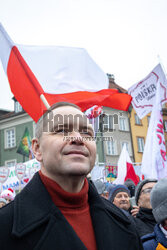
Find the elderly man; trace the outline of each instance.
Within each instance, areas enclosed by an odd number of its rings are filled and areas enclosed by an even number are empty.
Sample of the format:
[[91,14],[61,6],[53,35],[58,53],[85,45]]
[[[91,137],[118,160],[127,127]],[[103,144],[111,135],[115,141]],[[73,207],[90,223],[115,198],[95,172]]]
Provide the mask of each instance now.
[[158,182],[153,188],[151,192],[151,203],[153,211],[154,216],[157,223],[155,227],[154,228],[154,232],[150,234],[148,234],[142,237],[143,245],[144,249],[147,250],[159,250],[167,249],[167,194],[166,189],[167,191],[167,178],[165,178],[158,181]]
[[129,250],[142,249],[141,243],[137,233],[125,215],[118,209],[114,206],[108,205],[109,201],[101,198],[98,194],[95,187],[86,178],[87,174],[91,171],[95,163],[96,153],[96,144],[94,138],[94,133],[92,128],[78,106],[68,103],[58,103],[50,108],[37,123],[36,130],[36,137],[32,142],[32,146],[35,157],[41,163],[41,169],[21,192],[16,196],[15,200],[5,207],[0,210],[0,220],[1,224],[0,235],[1,249],[5,250],[7,249],[28,250],[33,249],[48,250],[62,250],[111,249],[116,250],[125,249]]
[[[155,219],[152,213],[152,209],[150,201],[150,195],[152,188],[153,188],[157,181],[156,179],[146,179],[141,182],[140,182],[136,188],[136,192],[135,197],[136,203],[138,207],[137,210],[139,209],[139,210],[134,219],[134,222],[135,220],[137,230],[140,236],[146,235],[147,234],[153,232],[154,227],[156,223]],[[133,214],[133,209],[132,212]]]
[[109,194],[109,200],[115,205],[121,209],[123,209],[127,211],[130,209],[130,192],[128,188],[126,186],[122,185],[116,185],[116,186],[112,188]]

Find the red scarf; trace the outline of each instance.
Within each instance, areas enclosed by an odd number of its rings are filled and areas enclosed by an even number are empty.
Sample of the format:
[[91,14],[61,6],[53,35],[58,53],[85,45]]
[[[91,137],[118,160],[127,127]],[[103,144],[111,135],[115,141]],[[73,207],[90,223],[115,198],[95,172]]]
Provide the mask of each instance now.
[[90,214],[88,199],[88,182],[86,178],[85,179],[84,185],[80,192],[78,193],[71,193],[67,192],[60,187],[56,182],[44,175],[43,175],[41,171],[39,171],[39,175],[40,175],[42,181],[50,195],[52,200],[55,204],[60,210],[66,219],[73,228],[76,233],[88,250],[95,250],[97,249],[94,231]]

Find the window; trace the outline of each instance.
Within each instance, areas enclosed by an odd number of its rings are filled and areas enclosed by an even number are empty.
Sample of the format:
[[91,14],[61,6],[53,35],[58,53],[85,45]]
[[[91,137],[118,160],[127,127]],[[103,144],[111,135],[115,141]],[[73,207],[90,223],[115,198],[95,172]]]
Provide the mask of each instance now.
[[147,116],[147,119],[148,125],[149,127],[150,120],[150,116]]
[[16,146],[15,130],[15,129],[16,128],[9,128],[11,129],[6,129],[5,132],[5,148],[11,148]]
[[119,120],[119,129],[123,131],[127,131],[127,119],[124,117],[120,117]]
[[116,155],[117,154],[116,145],[116,141],[113,140],[105,142],[107,143],[107,155]]
[[135,124],[138,125],[142,125],[141,122],[141,121],[138,116],[139,115],[135,114]]
[[23,111],[22,107],[19,102],[15,101],[15,112],[17,113]]
[[142,137],[137,137],[138,151],[139,152],[143,152],[144,150],[144,138]]
[[167,132],[167,120],[164,120],[164,131]]
[[104,131],[108,132],[109,131],[113,130],[113,116],[111,115],[107,115],[107,113],[104,117],[104,126],[103,124],[104,128]]
[[10,167],[17,165],[16,164],[16,159],[12,159],[14,160],[5,161],[5,166]]
[[127,142],[122,142],[122,149],[124,145],[125,145],[128,152],[129,154],[129,143]]
[[111,129],[112,131],[113,127],[113,116],[111,115],[109,115],[109,129]]

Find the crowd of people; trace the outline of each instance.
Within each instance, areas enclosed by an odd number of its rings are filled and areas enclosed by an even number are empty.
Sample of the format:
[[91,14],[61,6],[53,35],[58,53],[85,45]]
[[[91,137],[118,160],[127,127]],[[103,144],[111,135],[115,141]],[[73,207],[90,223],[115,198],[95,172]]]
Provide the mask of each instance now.
[[143,248],[146,250],[163,249],[167,249],[167,191],[167,178],[159,180],[153,179],[145,179],[139,182],[139,183],[136,187],[133,181],[129,179],[125,181],[124,185],[117,185],[105,183],[101,180],[95,180],[94,184],[96,187],[99,194],[107,199],[116,206],[122,210],[123,210],[137,230],[143,244]]
[[[116,185],[111,183],[105,183],[100,180],[93,181],[87,177],[91,171],[95,163],[96,153],[96,145],[95,141],[90,139],[95,136],[91,124],[87,123],[87,128],[85,125],[85,119],[77,119],[65,121],[61,122],[57,118],[60,114],[64,116],[70,115],[75,116],[84,116],[78,106],[70,103],[57,103],[50,108],[40,119],[37,123],[36,128],[35,137],[32,141],[32,147],[34,155],[41,165],[41,169],[34,176],[21,192],[14,197],[12,190],[6,190],[1,195],[0,202],[1,206],[0,213],[0,241],[2,250],[12,249],[23,250],[37,249],[44,250],[51,249],[66,250],[94,250],[98,249],[103,250],[108,249],[119,250],[158,249],[156,250],[167,249],[167,179],[155,180],[157,179],[145,179],[139,182],[137,186],[129,179],[123,184]],[[53,112],[54,123],[48,123],[47,115]]]

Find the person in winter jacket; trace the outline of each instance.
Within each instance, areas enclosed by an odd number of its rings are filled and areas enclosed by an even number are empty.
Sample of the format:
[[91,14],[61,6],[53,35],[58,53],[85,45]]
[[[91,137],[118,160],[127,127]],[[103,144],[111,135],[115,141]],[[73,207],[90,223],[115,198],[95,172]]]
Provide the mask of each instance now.
[[142,181],[141,181],[136,188],[135,198],[136,202],[136,204],[139,208],[139,210],[135,218],[134,216],[134,221],[136,225],[137,230],[140,236],[141,237],[149,233],[153,232],[156,222],[154,216],[152,212],[152,209],[150,201],[150,194],[152,189],[157,182],[157,180],[155,179],[146,179]]
[[167,178],[158,181],[158,182],[153,188],[151,192],[151,203],[153,211],[154,216],[157,223],[155,226],[154,231],[153,233],[143,236],[142,239],[144,250],[162,250],[167,249],[167,190]]
[[96,146],[93,129],[86,117],[76,105],[68,103],[57,103],[47,110],[37,123],[36,128],[35,137],[32,141],[32,147],[34,155],[41,165],[41,170],[37,172],[24,189],[16,196],[14,200],[4,207],[0,209],[0,236],[1,250],[32,250],[94,250],[98,249],[102,250],[138,250],[143,249],[142,244],[135,228],[124,213],[118,208],[105,199],[100,197],[94,185],[85,178],[90,172],[95,164],[96,154]]
[[128,188],[124,185],[117,185],[111,189],[109,193],[109,201],[113,203],[115,205],[121,209],[123,209],[127,211],[129,211],[130,207],[130,192]]

